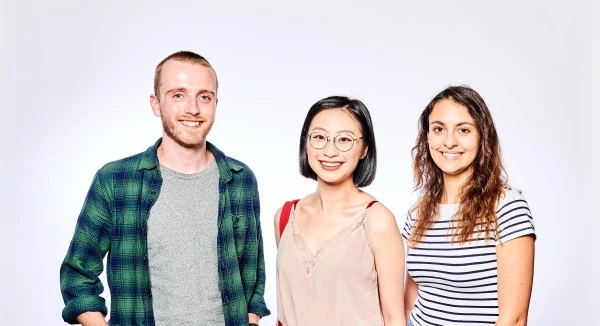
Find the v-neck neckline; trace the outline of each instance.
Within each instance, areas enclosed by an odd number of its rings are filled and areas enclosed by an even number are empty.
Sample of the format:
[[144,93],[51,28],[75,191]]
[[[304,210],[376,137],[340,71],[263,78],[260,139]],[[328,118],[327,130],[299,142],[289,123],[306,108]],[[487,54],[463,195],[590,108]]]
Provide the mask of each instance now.
[[291,212],[291,222],[296,245],[299,250],[304,261],[306,274],[310,275],[321,257],[328,249],[344,235],[358,227],[363,221],[370,207],[367,207],[357,216],[354,219],[350,224],[341,228],[332,236],[322,243],[322,245],[315,250],[310,247],[303,236],[296,219],[295,210],[294,206]]

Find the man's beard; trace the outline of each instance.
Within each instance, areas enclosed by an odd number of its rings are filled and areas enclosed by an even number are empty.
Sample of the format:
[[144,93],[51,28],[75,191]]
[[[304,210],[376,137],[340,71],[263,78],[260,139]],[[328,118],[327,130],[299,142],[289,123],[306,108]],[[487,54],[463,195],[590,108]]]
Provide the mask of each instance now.
[[162,119],[163,127],[164,132],[179,145],[186,148],[195,148],[204,145],[208,132],[212,126],[212,124],[205,120],[202,124],[203,129],[201,130],[199,135],[195,134],[187,139],[183,136],[187,133],[177,129],[176,121],[175,123]]

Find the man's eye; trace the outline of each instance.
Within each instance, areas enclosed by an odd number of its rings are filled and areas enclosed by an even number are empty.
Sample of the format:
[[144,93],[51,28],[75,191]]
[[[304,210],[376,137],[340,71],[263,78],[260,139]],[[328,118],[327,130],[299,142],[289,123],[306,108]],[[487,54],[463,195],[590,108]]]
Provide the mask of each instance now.
[[212,100],[211,96],[207,95],[201,95],[200,98],[201,101],[208,102]]
[[179,93],[177,93],[173,95],[173,98],[176,99],[181,99],[183,98],[183,94]]

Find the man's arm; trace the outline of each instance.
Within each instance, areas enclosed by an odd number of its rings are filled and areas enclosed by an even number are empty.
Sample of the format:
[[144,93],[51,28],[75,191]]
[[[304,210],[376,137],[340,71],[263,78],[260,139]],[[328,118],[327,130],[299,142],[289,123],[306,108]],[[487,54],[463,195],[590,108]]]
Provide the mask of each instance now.
[[253,313],[248,313],[249,323],[252,323],[259,324],[260,319],[261,317]]
[[[94,179],[86,197],[83,208],[79,216],[74,234],[68,250],[60,269],[60,285],[65,307],[62,313],[64,321],[71,324],[83,322],[77,318],[85,312],[98,312],[104,317],[107,313],[105,301],[100,295],[104,289],[99,277],[103,270],[103,259],[110,247],[111,224],[110,211],[105,191],[102,182],[100,172],[98,172]],[[86,319],[87,315],[81,317]]]
[[108,325],[103,314],[99,312],[87,312],[80,314],[77,318],[77,322],[78,322],[83,326],[108,326]]
[[260,219],[260,204],[258,188],[256,181],[254,179],[252,195],[253,211],[256,222],[256,228],[255,233],[257,238],[256,277],[256,283],[252,294],[248,302],[248,316],[250,322],[258,323],[259,319],[270,314],[270,312],[267,308],[264,300],[265,280],[266,282],[263,240]]

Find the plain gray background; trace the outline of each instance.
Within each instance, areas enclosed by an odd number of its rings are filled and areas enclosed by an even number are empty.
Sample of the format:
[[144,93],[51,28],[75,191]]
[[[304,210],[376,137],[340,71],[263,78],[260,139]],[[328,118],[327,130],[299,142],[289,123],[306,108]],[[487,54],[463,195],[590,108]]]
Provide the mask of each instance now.
[[[512,185],[522,190],[529,202],[537,231],[535,275],[529,325],[590,325],[598,320],[599,271],[596,235],[598,228],[597,198],[599,57],[599,6],[596,1],[424,1],[419,3],[327,1],[321,1],[276,2],[120,1],[85,3],[77,1],[3,1],[0,5],[0,79],[1,135],[0,202],[1,206],[0,245],[3,260],[0,272],[0,318],[3,325],[61,325],[62,301],[59,288],[59,267],[69,243],[83,200],[95,171],[107,162],[145,150],[161,135],[161,121],[152,114],[149,104],[154,67],[167,54],[187,48],[210,59],[221,79],[217,120],[209,139],[227,153],[249,164],[257,174],[262,202],[267,276],[266,301],[275,314],[275,254],[273,215],[282,202],[314,191],[316,184],[298,175],[297,144],[302,122],[310,105],[328,95],[346,95],[363,100],[372,112],[378,144],[379,166],[375,183],[367,189],[395,213],[399,224],[413,200],[410,151],[415,139],[418,116],[430,98],[450,84],[469,84],[483,96],[491,110],[499,131],[505,164]],[[272,316],[263,319],[261,325],[273,325],[276,319]]]

